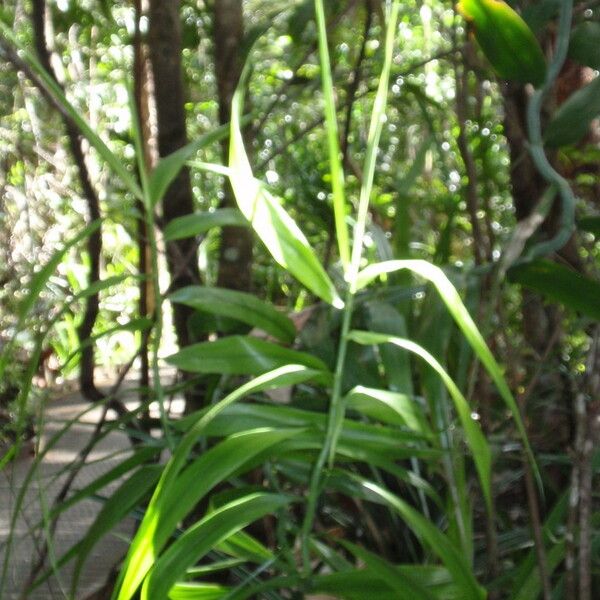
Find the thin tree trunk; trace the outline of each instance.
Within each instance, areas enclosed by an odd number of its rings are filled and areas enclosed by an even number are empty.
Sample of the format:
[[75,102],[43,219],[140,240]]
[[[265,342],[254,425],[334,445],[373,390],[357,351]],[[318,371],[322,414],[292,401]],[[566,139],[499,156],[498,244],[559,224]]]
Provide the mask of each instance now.
[[[187,144],[186,124],[184,106],[184,89],[181,57],[182,49],[181,39],[180,0],[150,0],[148,40],[154,85],[158,135],[158,150],[161,157],[169,155]],[[199,284],[201,280],[198,265],[196,244],[192,238],[167,243],[167,262],[171,277],[171,287],[173,291],[189,285]],[[179,217],[191,214],[195,210],[191,186],[189,169],[184,167],[167,190],[162,202],[164,225]],[[188,327],[188,322],[194,310],[182,304],[173,304],[174,324],[179,346],[184,347],[194,341]],[[187,411],[202,406],[201,390],[194,389],[186,393]]]
[[[95,344],[89,343],[91,334],[99,312],[99,293],[89,294],[86,300],[83,318],[77,329],[78,338],[81,349],[80,370],[79,380],[81,392],[88,400],[94,402],[102,399],[103,395],[96,387],[94,378],[95,360]],[[99,199],[93,186],[85,160],[81,137],[74,123],[69,119],[63,116],[63,120],[68,138],[70,150],[76,165],[81,188],[88,207],[88,224],[101,219]],[[46,0],[34,0],[32,4],[32,21],[34,33],[36,50],[41,64],[60,86],[51,63],[50,54],[46,38]],[[100,280],[100,264],[102,249],[102,230],[99,228],[88,237],[87,243],[90,265],[88,284],[92,285]]]
[[[215,71],[217,82],[219,105],[219,119],[221,124],[229,123],[231,116],[231,102],[240,77],[242,66],[242,46],[244,38],[244,25],[242,0],[215,0],[213,31],[215,58]],[[252,229],[245,227],[227,226],[222,228],[218,276],[218,286],[245,291],[250,290],[252,282],[251,272],[253,249]],[[229,181],[225,183],[223,207],[236,207]],[[227,164],[229,141],[225,140],[222,145],[223,161]]]
[[[152,125],[151,102],[153,90],[147,47],[143,40],[140,25],[141,18],[147,11],[147,3],[142,0],[134,0],[135,20],[135,28],[133,45],[134,53],[134,90],[138,121],[144,156],[144,168],[150,172],[157,162],[157,155]],[[138,271],[140,275],[138,309],[141,317],[152,318],[154,311],[154,297],[153,280],[150,276],[151,257],[146,222],[143,216],[144,212],[144,205],[139,199],[136,204],[139,215],[137,221]],[[150,384],[149,339],[143,335],[140,351],[140,398],[144,399]]]

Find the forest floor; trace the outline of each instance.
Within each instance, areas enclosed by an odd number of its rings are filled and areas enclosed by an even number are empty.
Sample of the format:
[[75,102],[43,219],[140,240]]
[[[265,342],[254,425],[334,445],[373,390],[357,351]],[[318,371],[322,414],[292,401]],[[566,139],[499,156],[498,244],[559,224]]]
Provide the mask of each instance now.
[[[3,600],[15,600],[20,599],[45,600],[70,597],[69,593],[72,575],[72,562],[40,587],[26,595],[20,595],[30,573],[31,565],[36,561],[43,543],[38,525],[43,515],[47,513],[69,474],[69,468],[89,440],[95,426],[101,417],[101,408],[94,408],[77,420],[45,455],[32,477],[24,497],[24,506],[16,521],[9,557],[7,577],[0,595]],[[88,557],[79,582],[77,599],[87,598],[105,584],[111,570],[123,555],[127,547],[126,537],[131,535],[134,521],[129,521],[102,538]],[[0,570],[6,555],[11,520],[17,497],[34,463],[34,454],[26,451],[0,473]],[[94,521],[103,504],[99,501],[87,499],[76,504],[60,515],[55,532],[50,536],[52,541],[49,559],[54,562],[79,541]],[[72,484],[70,494],[90,483],[125,459],[130,451],[130,443],[122,432],[111,432],[95,446]],[[74,419],[90,405],[77,393],[71,393],[49,401],[45,412],[46,418],[41,441],[42,446],[68,422]],[[105,496],[115,489],[117,482],[101,490],[98,494]]]

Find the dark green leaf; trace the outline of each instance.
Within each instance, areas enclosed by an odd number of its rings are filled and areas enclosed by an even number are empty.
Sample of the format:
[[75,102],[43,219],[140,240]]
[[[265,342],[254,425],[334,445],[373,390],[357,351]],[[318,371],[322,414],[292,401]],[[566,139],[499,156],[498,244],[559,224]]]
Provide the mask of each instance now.
[[577,91],[559,108],[545,131],[545,143],[550,147],[558,147],[576,143],[582,139],[589,130],[590,124],[593,119],[600,115],[600,77],[596,77],[593,81]]
[[546,260],[541,260],[516,266],[510,269],[508,273],[511,281],[538,292],[551,302],[557,302],[570,309],[596,320],[600,320],[600,282],[589,278],[562,265]]
[[575,27],[572,33],[569,50],[569,57],[584,65],[596,70],[600,70],[600,23],[589,21],[582,23]]

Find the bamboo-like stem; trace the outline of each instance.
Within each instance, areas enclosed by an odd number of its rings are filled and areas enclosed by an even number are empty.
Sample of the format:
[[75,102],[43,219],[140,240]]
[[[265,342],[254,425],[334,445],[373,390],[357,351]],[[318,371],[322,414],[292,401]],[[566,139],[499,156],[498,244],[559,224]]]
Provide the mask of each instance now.
[[[322,483],[323,470],[327,462],[331,469],[334,463],[337,444],[343,424],[345,408],[342,385],[355,297],[358,290],[358,278],[366,230],[370,197],[374,178],[377,150],[384,120],[396,27],[400,5],[399,1],[395,0],[389,15],[386,32],[384,63],[371,117],[363,178],[360,195],[349,266],[346,271],[348,286],[346,296],[331,397],[328,422],[323,445],[313,469],[310,480],[306,511],[301,530],[302,562],[302,573],[305,578],[310,574],[310,562],[308,538],[313,526]],[[324,62],[322,57],[324,84],[325,89],[330,82],[324,71],[330,71],[328,62]],[[321,50],[327,46],[324,27],[319,29]],[[323,10],[322,0],[315,0],[317,14]]]

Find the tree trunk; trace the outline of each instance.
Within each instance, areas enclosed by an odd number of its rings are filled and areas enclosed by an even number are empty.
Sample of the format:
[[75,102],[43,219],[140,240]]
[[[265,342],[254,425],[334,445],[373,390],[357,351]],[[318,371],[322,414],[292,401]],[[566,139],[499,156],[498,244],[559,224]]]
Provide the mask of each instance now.
[[[143,149],[143,164],[146,172],[150,172],[156,165],[158,159],[153,124],[151,102],[153,95],[153,85],[148,57],[148,49],[143,39],[140,23],[142,18],[148,12],[147,2],[143,0],[132,0],[135,12],[135,27],[133,44],[134,58],[134,95],[141,141]],[[136,224],[136,242],[138,249],[138,271],[140,275],[138,308],[140,317],[152,319],[155,310],[153,282],[151,275],[151,253],[146,222],[144,216],[144,208],[142,200],[136,200],[136,207],[139,214]],[[140,349],[140,400],[144,401],[147,397],[150,381],[149,341],[147,336],[143,334]]]
[[[95,362],[95,345],[89,342],[99,311],[99,296],[97,292],[87,296],[83,317],[77,328],[77,333],[81,351],[79,380],[81,393],[92,402],[100,401],[104,396],[96,387],[94,378]],[[69,143],[69,147],[77,169],[81,189],[87,205],[88,212],[87,219],[88,223],[100,220],[100,203],[87,166],[79,132],[72,120],[63,116],[63,120]],[[47,9],[45,0],[34,0],[32,7],[32,20],[36,49],[41,64],[58,85],[61,85],[51,64],[50,53],[46,38],[46,13]],[[97,283],[100,278],[100,265],[102,250],[102,230],[99,228],[88,237],[87,247],[90,263],[88,286]]]
[[[215,71],[217,82],[219,105],[219,119],[221,124],[229,123],[231,116],[231,102],[240,77],[242,66],[241,53],[244,36],[242,0],[215,0],[213,30],[215,57]],[[252,230],[246,227],[226,226],[222,230],[217,284],[222,287],[246,291],[250,290],[252,281],[251,273],[253,245]],[[230,184],[226,181],[222,207],[236,207]],[[223,160],[227,165],[229,140],[224,140],[223,145]]]
[[[180,0],[150,0],[148,40],[154,85],[158,135],[158,147],[160,158],[169,155],[187,144],[182,65],[181,60],[182,46],[181,41]],[[184,239],[167,243],[167,262],[171,278],[171,287],[173,291],[189,285],[199,284],[201,280],[198,265],[195,239]],[[184,167],[167,190],[162,201],[164,226],[176,218],[190,214],[194,211],[189,169]],[[174,324],[179,346],[184,347],[194,341],[188,327],[188,321],[194,310],[182,304],[173,304]],[[186,395],[187,411],[202,406],[201,392],[196,389]]]

